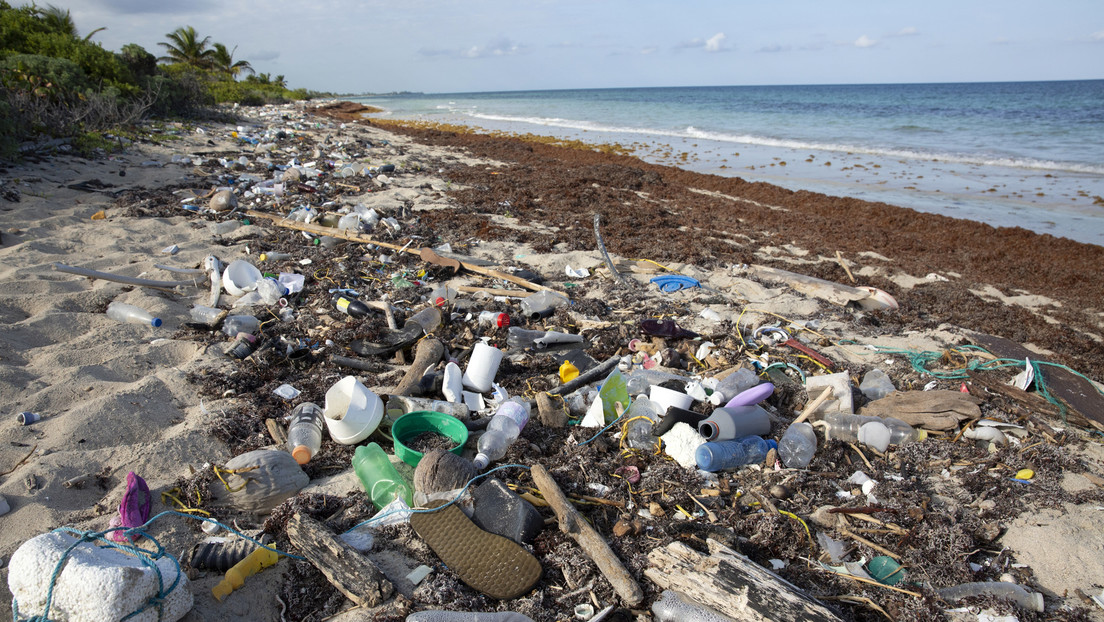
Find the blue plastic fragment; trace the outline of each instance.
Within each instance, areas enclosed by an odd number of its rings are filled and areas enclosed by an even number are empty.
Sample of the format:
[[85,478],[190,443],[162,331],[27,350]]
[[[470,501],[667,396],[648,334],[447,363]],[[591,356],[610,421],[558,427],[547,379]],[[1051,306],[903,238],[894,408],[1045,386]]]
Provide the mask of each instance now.
[[690,277],[679,275],[662,275],[650,279],[650,282],[656,284],[664,293],[670,293],[678,291],[685,288],[700,287],[700,282]]

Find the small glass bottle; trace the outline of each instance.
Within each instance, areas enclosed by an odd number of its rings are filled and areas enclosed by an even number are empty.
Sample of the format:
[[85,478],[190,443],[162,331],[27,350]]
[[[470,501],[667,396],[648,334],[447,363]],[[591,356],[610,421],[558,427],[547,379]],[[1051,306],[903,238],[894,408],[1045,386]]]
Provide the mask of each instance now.
[[297,406],[291,413],[287,436],[287,442],[288,450],[300,465],[307,464],[312,457],[317,454],[321,447],[324,422],[322,409],[314,403],[306,402]]

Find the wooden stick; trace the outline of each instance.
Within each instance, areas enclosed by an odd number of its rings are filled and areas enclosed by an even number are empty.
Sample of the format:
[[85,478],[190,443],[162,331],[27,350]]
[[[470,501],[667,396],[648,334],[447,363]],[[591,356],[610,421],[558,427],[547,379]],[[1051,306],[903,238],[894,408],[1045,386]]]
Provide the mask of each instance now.
[[856,280],[849,268],[846,264],[842,256],[841,252],[837,249],[836,254],[837,262],[841,265],[847,274],[849,278],[852,283],[856,282]]
[[407,395],[420,380],[428,368],[438,363],[444,355],[445,349],[441,341],[433,338],[426,338],[418,342],[415,353],[415,359],[408,368],[406,373],[399,383],[390,394],[396,395]]
[[868,469],[873,470],[873,467],[864,454],[854,443],[847,443],[860,457]]
[[902,593],[918,598],[922,596],[920,593],[915,592],[880,583],[876,581],[856,576],[833,572],[825,569],[825,572],[829,572],[841,578],[857,581]]
[[891,551],[856,534],[844,527],[841,531],[845,535],[892,558],[900,563],[900,557]]
[[486,293],[493,296],[500,296],[522,298],[532,295],[532,292],[516,290],[512,290],[493,288],[488,288],[469,286],[459,286],[456,288],[459,292],[470,293]]
[[831,395],[832,391],[830,387],[826,388],[809,404],[806,407],[799,417],[792,423],[799,423],[804,421],[816,411]]
[[634,607],[643,602],[644,596],[642,589],[617,557],[605,540],[590,524],[586,522],[570,503],[549,472],[542,465],[533,465],[531,471],[533,479],[545,500],[549,503],[557,517],[561,531],[571,536],[595,563],[628,607]]
[[[408,245],[401,246],[377,240],[369,236],[351,233],[346,231],[333,228],[287,220],[284,216],[251,210],[247,210],[246,215],[258,218],[264,218],[272,221],[278,226],[351,241],[374,245],[393,250],[418,255],[422,248],[412,248]],[[534,291],[548,290],[555,291],[551,288],[531,282],[508,273],[461,261],[461,266],[468,271],[494,278],[508,281]]]
[[389,599],[393,591],[393,585],[372,561],[336,537],[320,523],[297,512],[288,522],[286,531],[290,541],[334,586],[357,605],[376,606]]

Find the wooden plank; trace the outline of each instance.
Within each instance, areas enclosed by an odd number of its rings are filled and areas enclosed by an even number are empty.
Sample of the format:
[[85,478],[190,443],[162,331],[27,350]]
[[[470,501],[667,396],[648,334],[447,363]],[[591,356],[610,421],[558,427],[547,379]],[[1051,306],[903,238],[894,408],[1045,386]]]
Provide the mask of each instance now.
[[704,555],[679,542],[653,550],[648,556],[652,566],[645,571],[645,576],[664,589],[671,589],[736,620],[751,622],[771,622],[779,620],[800,620],[804,622],[841,622],[840,618],[825,606],[774,573],[756,564],[746,557],[711,539],[708,543],[710,554]]
[[552,508],[557,517],[561,531],[571,536],[595,563],[627,606],[636,607],[643,601],[644,595],[640,586],[627,570],[602,536],[575,510],[549,472],[542,465],[533,465],[531,471],[533,479],[544,498]]
[[287,534],[291,542],[339,591],[356,604],[366,606],[375,606],[390,598],[393,592],[393,585],[372,561],[336,537],[320,523],[297,512],[287,523]]

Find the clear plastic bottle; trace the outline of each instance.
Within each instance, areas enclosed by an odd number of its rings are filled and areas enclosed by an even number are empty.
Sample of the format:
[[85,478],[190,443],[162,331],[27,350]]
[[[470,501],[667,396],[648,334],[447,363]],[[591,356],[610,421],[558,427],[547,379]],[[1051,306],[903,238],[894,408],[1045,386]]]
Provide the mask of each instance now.
[[105,313],[112,319],[119,322],[145,324],[155,327],[160,327],[162,324],[162,320],[155,317],[146,310],[137,306],[115,301],[110,303]]
[[510,318],[508,314],[494,311],[481,311],[478,316],[478,323],[482,325],[488,325],[494,327],[510,327]]
[[765,436],[770,433],[771,425],[769,414],[762,407],[755,405],[732,408],[715,408],[709,417],[698,423],[699,433],[709,441],[724,441],[752,435],[759,436]]
[[488,424],[486,431],[478,440],[478,452],[474,460],[475,467],[480,470],[486,467],[490,461],[502,458],[509,447],[519,436],[531,416],[528,401],[515,397],[508,400],[500,406],[491,420]]
[[210,326],[215,324],[220,316],[225,312],[219,309],[202,305],[195,305],[190,311],[190,315],[193,321],[198,323],[205,324]]
[[697,448],[695,458],[699,469],[710,472],[727,469],[731,469],[745,465],[762,463],[765,459],[769,450],[769,446],[766,440],[758,436],[747,436],[741,438],[723,441],[707,442]]
[[846,442],[860,442],[859,432],[863,425],[871,422],[884,424],[890,430],[889,445],[901,444],[920,439],[921,435],[907,423],[899,419],[888,417],[884,418],[843,413],[831,413],[825,416],[824,420],[827,425],[826,440],[838,440]]
[[412,492],[410,486],[391,463],[389,457],[377,443],[373,442],[356,448],[352,462],[355,473],[377,509],[382,509],[396,499],[401,499],[410,507],[412,503]]
[[428,297],[429,303],[434,306],[441,307],[456,299],[459,291],[446,285],[440,285],[432,290]]
[[553,331],[531,330],[512,326],[508,329],[507,344],[512,348],[529,348],[542,349],[559,344],[570,343],[582,343],[582,336]]
[[247,315],[235,315],[225,318],[222,325],[222,332],[229,336],[233,337],[240,333],[253,334],[260,330],[260,322],[256,317]]
[[627,415],[627,425],[625,443],[630,448],[650,451],[655,449],[658,439],[653,433],[653,428],[659,419],[654,406],[646,394],[640,394],[634,399]]
[[694,602],[685,602],[675,590],[665,590],[652,606],[652,610],[655,622],[726,622],[732,619],[704,605]]
[[282,296],[287,295],[288,290],[279,284],[276,279],[270,277],[266,277],[258,281],[256,290],[264,303],[270,305],[276,304]]
[[297,405],[291,413],[287,436],[287,442],[288,450],[300,465],[306,464],[320,450],[324,427],[323,411],[318,405],[308,402]]
[[803,422],[791,424],[784,434],[779,442],[778,453],[784,465],[789,468],[797,468],[802,469],[807,468],[816,452],[817,440],[815,432],[810,424]]
[[710,403],[718,406],[726,403],[738,394],[759,384],[759,378],[753,371],[747,368],[740,368],[727,376],[718,382],[709,398]]
[[543,290],[522,299],[520,304],[523,314],[530,319],[538,319],[552,314],[555,310],[555,308],[569,304],[570,300],[561,294],[548,290]]
[[414,325],[419,325],[425,334],[430,334],[441,324],[442,318],[441,311],[437,308],[432,306],[424,309],[407,319],[404,325],[408,327]]

